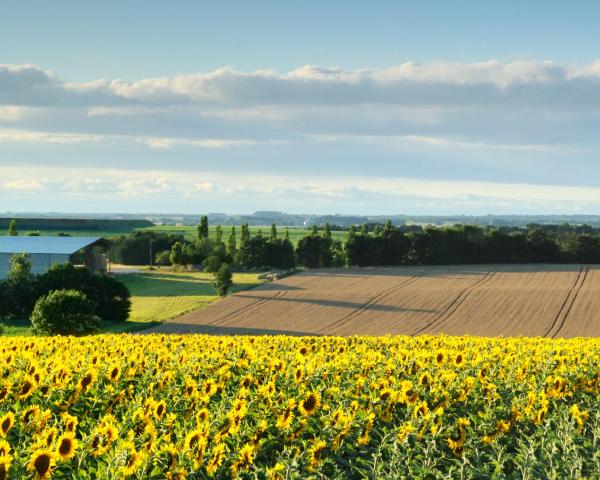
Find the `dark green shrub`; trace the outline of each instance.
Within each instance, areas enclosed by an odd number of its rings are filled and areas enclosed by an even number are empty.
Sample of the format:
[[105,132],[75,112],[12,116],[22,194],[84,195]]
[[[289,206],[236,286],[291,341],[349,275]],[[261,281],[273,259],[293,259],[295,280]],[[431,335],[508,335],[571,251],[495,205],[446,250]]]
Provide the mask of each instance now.
[[161,266],[166,266],[171,265],[170,255],[170,251],[166,250],[164,251],[158,252],[155,257],[155,261],[156,265]]
[[31,315],[32,331],[38,334],[80,335],[99,331],[103,321],[96,315],[94,302],[89,301],[83,293],[75,290],[55,290],[38,299]]
[[232,277],[232,272],[230,267],[227,263],[223,263],[215,273],[214,271],[214,278],[212,284],[216,291],[219,296],[222,297],[226,296],[229,290],[233,284]]
[[37,296],[43,296],[54,290],[71,289],[80,291],[86,295],[87,299],[95,305],[97,315],[106,321],[124,321],[128,319],[131,306],[130,293],[126,286],[114,278],[104,275],[95,274],[85,269],[75,267],[70,263],[53,265],[48,271],[38,277],[37,286]]

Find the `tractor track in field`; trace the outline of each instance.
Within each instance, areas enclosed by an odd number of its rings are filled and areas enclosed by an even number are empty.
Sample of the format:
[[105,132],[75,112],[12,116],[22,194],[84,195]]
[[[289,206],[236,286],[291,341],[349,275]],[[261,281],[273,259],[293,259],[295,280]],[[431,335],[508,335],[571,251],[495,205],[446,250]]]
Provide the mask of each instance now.
[[275,292],[275,294],[267,298],[261,298],[259,301],[251,303],[233,312],[224,315],[206,324],[210,326],[219,326],[221,321],[236,318],[243,314],[247,313],[262,305],[267,302],[279,297],[284,297],[287,293],[287,291],[279,290]]
[[375,296],[365,303],[361,305],[340,319],[329,325],[317,331],[319,333],[324,333],[328,330],[338,328],[367,311],[374,305],[388,296],[413,283],[424,276],[426,272],[421,272],[416,275],[386,290]]
[[[545,337],[556,338],[562,329],[563,329],[570,312],[587,278],[589,271],[589,266],[582,266],[579,271],[575,281],[566,296],[550,327],[548,329],[543,336]],[[555,327],[557,327],[554,332]]]
[[417,335],[430,332],[432,328],[436,328],[445,323],[454,314],[473,292],[477,288],[491,280],[502,268],[496,270],[487,272],[483,277],[461,291],[455,298],[436,318],[426,325],[415,331],[410,335]]

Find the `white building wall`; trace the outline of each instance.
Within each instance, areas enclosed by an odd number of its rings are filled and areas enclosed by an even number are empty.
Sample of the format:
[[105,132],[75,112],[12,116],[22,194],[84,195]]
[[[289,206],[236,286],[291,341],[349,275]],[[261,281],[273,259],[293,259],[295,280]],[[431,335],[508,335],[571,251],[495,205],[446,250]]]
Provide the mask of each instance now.
[[[69,262],[69,254],[31,254],[32,266],[32,273],[37,274],[41,274],[45,272],[53,265],[59,263],[65,263]],[[13,254],[4,253],[0,253],[0,278],[6,278],[10,268],[10,259]]]

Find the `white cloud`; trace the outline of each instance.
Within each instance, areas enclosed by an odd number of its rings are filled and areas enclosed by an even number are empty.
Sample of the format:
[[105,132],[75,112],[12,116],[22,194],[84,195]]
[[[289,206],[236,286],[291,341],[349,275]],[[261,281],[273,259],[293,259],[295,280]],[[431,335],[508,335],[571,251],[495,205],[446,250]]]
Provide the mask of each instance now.
[[69,144],[91,142],[97,142],[101,141],[103,137],[98,135],[67,133],[36,132],[21,130],[8,129],[4,130],[0,130],[0,142],[37,143],[62,144]]
[[[527,201],[534,205],[595,205],[600,167],[596,157],[600,144],[596,127],[600,121],[600,61],[584,65],[568,65],[551,62],[491,60],[477,63],[435,62],[421,64],[409,62],[387,68],[346,70],[336,67],[302,66],[284,73],[268,69],[246,72],[227,67],[208,72],[135,80],[109,79],[83,83],[63,81],[58,75],[33,65],[0,65],[0,165],[36,166],[32,176],[44,189],[66,195],[93,196],[108,192],[115,198],[157,198],[152,205],[160,205],[161,198],[238,198],[246,206],[246,198],[280,198],[275,203],[283,206],[288,198],[312,211],[315,199],[327,205],[348,205],[346,212],[361,204],[397,206],[399,212],[407,196],[420,207],[450,201],[460,205],[504,205]],[[96,176],[57,175],[60,166],[97,167]],[[29,191],[18,188],[23,178],[2,177],[2,191]],[[112,169],[129,169],[129,176],[114,175]],[[52,167],[47,176],[40,174],[41,167]],[[451,179],[451,183],[436,184],[439,178]],[[539,191],[535,184],[549,185]],[[517,190],[529,189],[524,197]]]
[[[66,105],[87,105],[96,113],[100,107],[114,107],[120,105],[146,105],[150,106],[192,104],[202,105],[217,104],[259,105],[280,104],[354,104],[368,102],[406,104],[464,104],[470,97],[473,102],[499,104],[509,102],[523,102],[536,105],[561,103],[567,100],[576,101],[578,95],[592,94],[593,98],[587,100],[597,105],[600,70],[600,62],[582,66],[532,61],[501,62],[496,60],[476,63],[436,62],[421,64],[410,62],[384,69],[363,69],[346,71],[338,68],[325,68],[309,65],[284,73],[268,70],[244,72],[227,67],[208,72],[132,81],[118,80],[100,80],[84,83],[63,82],[48,72],[31,65],[0,65],[0,103],[54,105],[62,102]],[[541,86],[545,88],[536,92],[531,89]]]
[[44,185],[42,181],[38,180],[18,179],[11,181],[7,181],[2,184],[2,189],[6,190],[25,191],[36,191],[44,189]]
[[379,210],[375,201],[400,202],[410,201],[412,205],[441,205],[445,202],[455,205],[488,207],[492,205],[516,208],[520,211],[524,206],[551,207],[551,211],[558,208],[562,211],[588,206],[600,210],[600,188],[508,183],[444,181],[404,178],[369,178],[348,176],[326,177],[316,181],[311,175],[298,176],[272,175],[241,175],[194,171],[176,172],[165,170],[147,171],[141,178],[138,171],[112,169],[18,168],[11,166],[0,166],[0,175],[7,180],[0,185],[0,191],[13,192],[43,191],[51,195],[58,193],[81,196],[104,198],[108,194],[124,197],[141,197],[152,198],[162,194],[176,198],[197,196],[203,199],[208,192],[215,199],[230,197],[239,201],[243,198],[246,203],[240,203],[240,210],[246,210],[246,204],[256,198],[266,197],[276,205],[280,199],[293,200],[313,211],[320,202],[331,202],[335,205],[343,205],[349,202],[382,213],[398,212],[382,205]]
[[29,110],[29,109],[23,107],[7,105],[8,106],[0,106],[0,121],[7,121],[11,122],[23,120],[26,116]]

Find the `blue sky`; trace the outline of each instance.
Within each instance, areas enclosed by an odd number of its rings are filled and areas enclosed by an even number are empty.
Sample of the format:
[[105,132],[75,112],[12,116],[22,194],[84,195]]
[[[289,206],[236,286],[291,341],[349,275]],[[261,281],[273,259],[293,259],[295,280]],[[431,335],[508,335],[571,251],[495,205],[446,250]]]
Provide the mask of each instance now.
[[599,2],[477,2],[473,1],[337,2],[142,2],[8,1],[0,3],[0,210],[99,212],[249,212],[259,209],[325,213],[600,213],[600,170],[597,127],[600,116],[600,34],[595,23],[600,14]]

